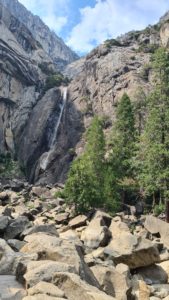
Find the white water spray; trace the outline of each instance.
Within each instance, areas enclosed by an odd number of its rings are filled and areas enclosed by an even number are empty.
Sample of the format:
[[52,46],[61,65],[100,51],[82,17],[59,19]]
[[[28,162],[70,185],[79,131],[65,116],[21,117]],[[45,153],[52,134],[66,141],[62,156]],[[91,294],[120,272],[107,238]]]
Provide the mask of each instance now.
[[60,112],[59,117],[57,121],[56,126],[55,125],[53,136],[50,144],[50,148],[48,152],[44,153],[42,160],[40,163],[40,168],[45,171],[47,167],[50,160],[49,161],[50,156],[53,152],[54,145],[56,144],[58,130],[60,125],[64,110],[67,99],[67,87],[63,87],[61,91],[63,100],[63,102],[60,106]]

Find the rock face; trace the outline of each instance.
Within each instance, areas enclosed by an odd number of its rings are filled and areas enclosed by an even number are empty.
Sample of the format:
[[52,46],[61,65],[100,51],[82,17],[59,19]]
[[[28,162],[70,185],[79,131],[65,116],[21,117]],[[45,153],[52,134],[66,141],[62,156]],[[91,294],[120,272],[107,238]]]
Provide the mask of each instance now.
[[[26,171],[26,175],[29,181],[43,180],[44,176],[48,182],[57,181],[64,181],[65,175],[68,169],[69,164],[73,157],[72,152],[68,149],[73,149],[79,140],[83,128],[80,115],[72,102],[68,101],[68,93],[64,96],[63,88],[53,89],[46,93],[46,79],[67,64],[78,58],[55,34],[50,32],[49,28],[37,17],[35,17],[29,12],[17,1],[2,0],[0,3],[0,65],[0,153],[3,154],[9,152],[18,159],[22,168]],[[51,161],[56,161],[60,161],[57,169]],[[50,170],[46,175],[46,169]],[[45,167],[41,168],[42,163]]]
[[[148,66],[152,51],[161,45],[168,47],[169,36],[168,21],[168,14],[164,16],[156,26],[151,26],[140,32],[131,32],[117,39],[106,42],[95,49],[85,57],[78,60],[76,55],[37,17],[28,12],[17,0],[0,0],[0,134],[0,154],[11,153],[13,157],[17,159],[29,182],[46,183],[63,183],[72,160],[83,151],[84,147],[83,133],[90,124],[93,115],[98,114],[105,118],[106,135],[108,134],[115,116],[115,106],[123,93],[127,92],[133,101],[137,101],[139,92],[143,94],[141,88],[147,93],[151,90],[152,74],[151,70]],[[64,86],[51,88],[50,84],[46,84],[57,70],[62,70],[65,76],[72,78],[67,90]]]
[[[2,12],[4,9],[4,7],[11,12],[13,16],[9,25],[13,33],[17,36],[17,40],[21,41],[24,48],[31,52],[34,45],[33,44],[28,46],[27,36],[31,38],[31,34],[34,39],[40,44],[47,55],[51,57],[54,63],[56,63],[60,70],[67,64],[72,62],[78,58],[78,56],[66,46],[62,39],[58,37],[55,33],[50,31],[49,29],[42,21],[39,17],[35,16],[30,12],[21,4],[16,0],[11,1],[9,0],[1,0],[0,3],[2,7]],[[23,30],[26,29],[29,31],[29,35]],[[18,34],[22,28],[22,34]]]

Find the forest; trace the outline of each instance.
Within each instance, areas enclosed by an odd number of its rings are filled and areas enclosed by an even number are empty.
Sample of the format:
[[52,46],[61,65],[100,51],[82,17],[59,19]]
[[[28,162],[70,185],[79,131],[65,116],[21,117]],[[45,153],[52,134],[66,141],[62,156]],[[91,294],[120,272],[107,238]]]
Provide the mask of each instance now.
[[139,90],[137,99],[132,99],[125,93],[119,101],[116,110],[116,117],[109,138],[105,140],[104,129],[104,118],[94,116],[90,127],[86,133],[86,145],[84,153],[73,162],[71,166],[62,196],[67,199],[68,203],[74,203],[78,212],[85,212],[92,208],[104,208],[108,211],[114,213],[122,209],[125,204],[133,205],[140,201],[144,204],[145,209],[152,208],[157,215],[163,211],[166,203],[169,199],[169,54],[167,50],[163,48],[159,48],[151,57],[151,62],[149,67],[152,73],[152,92],[145,96],[144,90]]

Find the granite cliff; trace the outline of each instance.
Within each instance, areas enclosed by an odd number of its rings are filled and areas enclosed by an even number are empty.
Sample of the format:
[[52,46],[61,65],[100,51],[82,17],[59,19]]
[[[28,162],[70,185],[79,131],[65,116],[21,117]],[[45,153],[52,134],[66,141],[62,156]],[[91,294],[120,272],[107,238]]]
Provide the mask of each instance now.
[[[159,23],[140,31],[133,31],[118,38],[107,41],[95,49],[85,57],[77,60],[77,56],[53,33],[49,29],[39,18],[34,16],[23,7],[18,1],[0,0],[0,124],[0,153],[5,154],[10,152],[13,158],[18,160],[29,181],[43,183],[64,182],[70,163],[74,157],[83,151],[84,144],[83,133],[90,123],[93,116],[98,114],[104,117],[106,121],[105,131],[109,131],[114,118],[116,104],[123,93],[127,92],[133,101],[137,101],[140,91],[146,94],[151,90],[152,72],[149,64],[151,55],[160,46],[169,47],[169,13],[160,19]],[[64,76],[58,72],[63,71]],[[68,76],[69,80],[64,77]]]

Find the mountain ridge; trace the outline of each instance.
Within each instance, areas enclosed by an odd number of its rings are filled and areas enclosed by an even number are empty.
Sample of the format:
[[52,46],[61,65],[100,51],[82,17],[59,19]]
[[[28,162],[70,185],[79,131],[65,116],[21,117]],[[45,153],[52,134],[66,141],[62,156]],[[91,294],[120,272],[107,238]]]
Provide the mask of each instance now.
[[14,15],[16,19],[26,26],[33,36],[40,44],[43,48],[44,50],[47,54],[52,59],[53,63],[57,65],[60,70],[62,70],[65,66],[67,64],[79,58],[78,55],[69,48],[60,37],[59,37],[52,31],[49,28],[38,16],[34,15],[28,10],[17,0],[0,0],[0,4],[4,7]]

